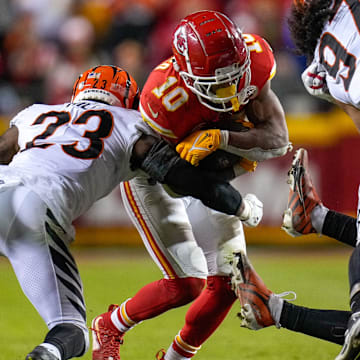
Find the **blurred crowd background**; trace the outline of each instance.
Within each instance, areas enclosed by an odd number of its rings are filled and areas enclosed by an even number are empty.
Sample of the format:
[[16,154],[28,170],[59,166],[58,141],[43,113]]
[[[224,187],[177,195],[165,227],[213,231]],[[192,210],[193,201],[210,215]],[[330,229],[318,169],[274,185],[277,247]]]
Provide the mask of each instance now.
[[[141,87],[152,69],[171,54],[171,36],[180,19],[195,11],[207,9],[217,10],[227,14],[245,33],[255,33],[264,37],[273,48],[277,65],[277,74],[272,81],[272,87],[280,99],[286,112],[290,137],[295,147],[304,146],[309,150],[313,175],[319,191],[328,206],[349,213],[356,211],[357,180],[360,176],[360,166],[353,167],[351,156],[345,156],[360,147],[360,138],[350,121],[331,104],[308,95],[302,84],[300,75],[306,66],[304,58],[295,55],[287,24],[291,0],[54,0],[0,0],[0,134],[7,128],[10,118],[26,106],[36,102],[55,104],[69,101],[74,81],[82,71],[99,64],[114,64],[122,67],[131,73]],[[282,235],[279,231],[283,211],[286,207],[288,190],[286,175],[292,158],[291,154],[283,158],[263,162],[253,176],[242,176],[236,183],[242,193],[254,192],[264,202],[264,218],[261,226],[248,233],[248,239],[256,241],[262,238],[280,239]],[[133,239],[131,223],[122,205],[118,188],[110,196],[99,202],[77,222],[80,240],[86,243],[120,242],[124,239]],[[271,237],[270,229],[277,229]],[[119,227],[124,235],[119,237]]]
[[27,105],[36,102],[54,104],[68,101],[74,81],[81,72],[96,64],[115,64],[127,69],[142,86],[152,68],[171,55],[171,33],[181,18],[197,10],[210,9],[222,11],[233,19],[243,31],[262,35],[271,44],[276,57],[278,69],[273,85],[287,112],[312,111],[316,110],[327,111],[329,104],[314,100],[305,93],[300,80],[300,75],[305,66],[303,58],[294,55],[286,21],[291,0],[137,0],[130,1],[120,0],[0,0],[0,114],[5,120]]

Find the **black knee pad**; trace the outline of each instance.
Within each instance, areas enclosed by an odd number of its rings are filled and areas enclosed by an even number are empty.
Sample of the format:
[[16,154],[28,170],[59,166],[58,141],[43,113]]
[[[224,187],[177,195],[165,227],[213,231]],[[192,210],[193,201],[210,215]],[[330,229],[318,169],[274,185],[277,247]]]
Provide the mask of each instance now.
[[49,343],[55,346],[60,350],[61,356],[64,360],[83,355],[86,349],[86,343],[84,331],[79,327],[75,325],[66,323],[64,324],[60,324],[51,329],[47,334],[44,342]]

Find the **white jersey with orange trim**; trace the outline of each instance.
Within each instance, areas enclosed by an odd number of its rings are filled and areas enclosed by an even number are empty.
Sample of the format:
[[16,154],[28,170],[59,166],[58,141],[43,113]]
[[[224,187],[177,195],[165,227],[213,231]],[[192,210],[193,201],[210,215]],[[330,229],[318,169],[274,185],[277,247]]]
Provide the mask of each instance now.
[[129,180],[137,174],[130,169],[130,159],[134,143],[143,133],[154,134],[143,121],[138,111],[108,105],[92,101],[85,101],[77,104],[68,103],[54,106],[38,104],[33,105],[20,112],[11,122],[11,126],[16,126],[19,132],[18,143],[20,150],[14,157],[9,166],[0,166],[0,180],[3,188],[18,181],[28,187],[42,198],[61,222],[66,219],[70,222],[82,214],[97,200],[107,195],[122,181]]
[[314,61],[323,65],[326,70],[326,80],[329,91],[332,97],[341,102],[360,108],[360,71],[356,70],[360,67],[360,2],[353,0],[341,1],[335,2],[336,12],[334,16],[325,24],[314,54]]

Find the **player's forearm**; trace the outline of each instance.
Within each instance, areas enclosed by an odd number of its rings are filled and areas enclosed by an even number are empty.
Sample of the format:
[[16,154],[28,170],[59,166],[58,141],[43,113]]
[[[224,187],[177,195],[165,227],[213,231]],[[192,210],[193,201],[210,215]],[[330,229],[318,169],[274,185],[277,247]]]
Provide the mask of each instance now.
[[229,184],[224,178],[224,175],[221,171],[219,174],[197,168],[191,165],[186,161],[181,159],[173,148],[163,141],[157,141],[140,161],[133,163],[133,167],[136,163],[139,168],[146,172],[152,179],[168,185],[172,190],[178,194],[186,196],[192,196],[199,199],[206,205],[216,210],[227,214],[234,215],[241,211],[242,199],[238,191]]
[[287,126],[284,111],[279,100],[270,87],[270,83],[268,83],[257,98],[250,102],[246,109],[246,115],[253,127],[246,132],[224,131],[221,132],[221,144],[220,148],[224,150],[244,157],[253,161],[262,161],[267,159],[284,155],[288,151],[289,139]]
[[170,169],[165,177],[165,181],[175,193],[192,196],[201,200],[203,204],[217,211],[230,215],[235,215],[248,226],[253,227],[257,226],[261,221],[263,214],[263,205],[259,199],[253,194],[248,194],[242,197],[238,191],[227,182],[217,178],[216,174],[205,172],[196,167],[190,165],[180,158],[176,165]]
[[221,131],[221,142],[220,149],[246,158],[253,161],[263,161],[271,158],[285,155],[289,149],[289,140],[287,131],[281,131],[277,133],[261,128],[254,128],[246,132],[235,132],[224,130]]
[[200,169],[190,165],[181,159],[173,166],[165,176],[164,181],[172,190],[181,195],[194,197],[202,201],[203,204],[217,211],[232,215],[237,215],[244,210],[244,205],[240,193],[231,185],[227,182],[217,177],[217,175]]

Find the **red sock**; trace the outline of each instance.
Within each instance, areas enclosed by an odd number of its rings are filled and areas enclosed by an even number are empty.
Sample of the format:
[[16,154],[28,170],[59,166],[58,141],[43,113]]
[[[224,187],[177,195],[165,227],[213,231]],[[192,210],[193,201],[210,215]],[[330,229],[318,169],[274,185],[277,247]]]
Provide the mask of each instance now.
[[140,321],[155,317],[170,309],[178,307],[187,304],[196,298],[201,292],[205,284],[205,280],[203,279],[190,277],[188,278],[162,279],[149,284],[140,289],[137,294],[126,303],[126,310],[127,314],[133,321],[137,323]]
[[194,347],[200,347],[206,340],[219,326],[229,311],[236,298],[235,294],[231,288],[230,283],[230,278],[223,276],[210,276],[207,280],[207,286],[193,303],[187,312],[185,320],[185,324],[180,333],[181,338],[188,344]]

